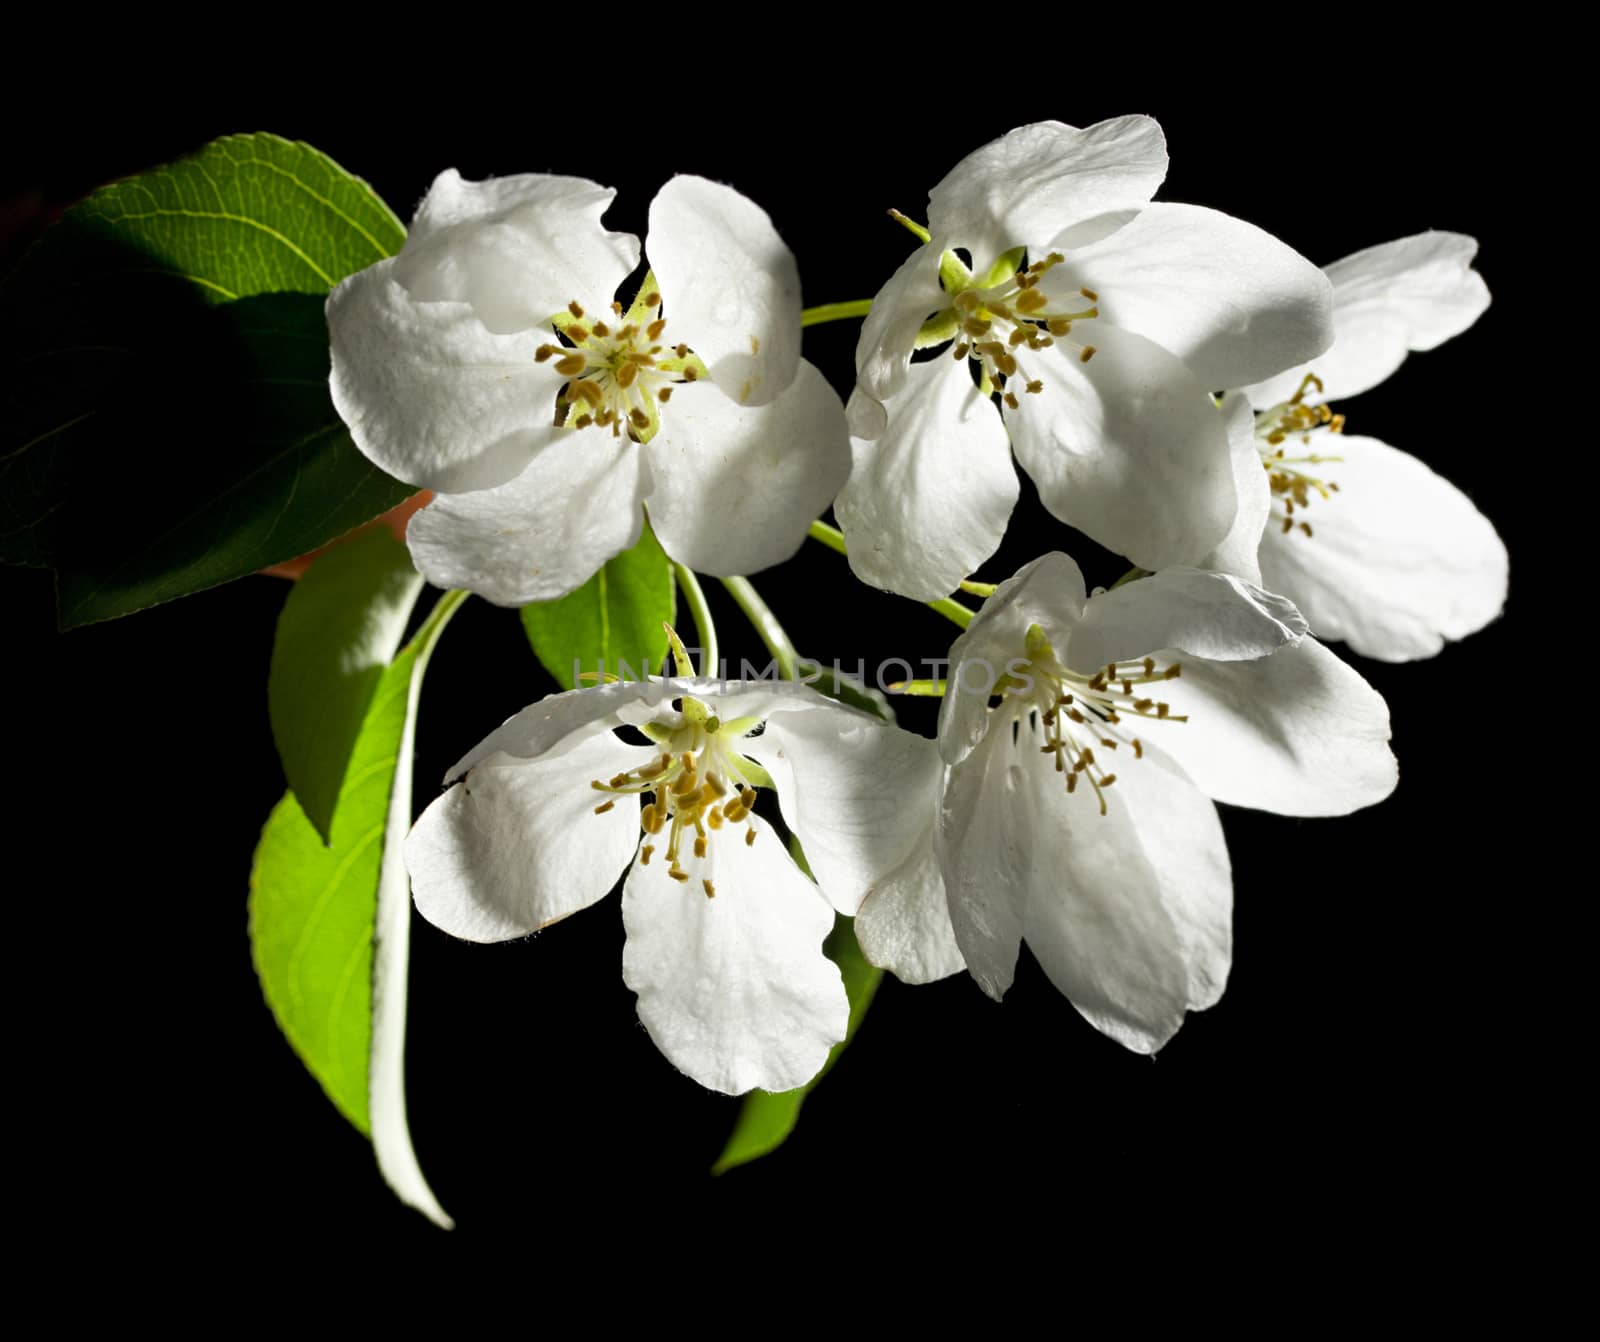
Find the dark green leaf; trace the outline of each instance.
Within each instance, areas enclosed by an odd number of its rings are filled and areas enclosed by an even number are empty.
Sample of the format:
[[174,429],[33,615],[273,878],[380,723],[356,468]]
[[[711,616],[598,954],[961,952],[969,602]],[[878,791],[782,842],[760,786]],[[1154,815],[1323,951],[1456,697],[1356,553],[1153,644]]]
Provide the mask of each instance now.
[[674,620],[676,596],[671,564],[646,524],[638,544],[611,560],[583,586],[561,600],[531,604],[522,608],[523,626],[538,658],[564,690],[577,687],[574,671],[616,673],[622,664],[626,678],[638,678],[660,668],[668,646],[663,624]]
[[412,492],[369,465],[353,447],[329,401],[324,297],[334,282],[398,250],[404,230],[369,188],[313,149],[266,134],[220,139],[195,156],[104,188],[68,211],[8,277],[0,298],[0,561],[55,567],[58,573],[64,627],[120,615],[217,584],[309,551],[393,506]]
[[833,931],[824,945],[824,952],[839,965],[849,1001],[849,1017],[845,1039],[835,1045],[821,1071],[805,1087],[781,1093],[753,1091],[744,1099],[736,1124],[718,1161],[712,1166],[712,1174],[720,1174],[769,1154],[783,1144],[798,1122],[800,1110],[807,1095],[823,1080],[851,1041],[872,1000],[884,972],[867,963],[859,950],[851,919],[839,914]]
[[289,786],[305,815],[325,841],[329,841],[336,806],[355,744],[378,684],[397,649],[424,580],[415,571],[405,546],[383,527],[362,533],[329,549],[292,585],[277,626],[268,681],[268,706],[273,735]]

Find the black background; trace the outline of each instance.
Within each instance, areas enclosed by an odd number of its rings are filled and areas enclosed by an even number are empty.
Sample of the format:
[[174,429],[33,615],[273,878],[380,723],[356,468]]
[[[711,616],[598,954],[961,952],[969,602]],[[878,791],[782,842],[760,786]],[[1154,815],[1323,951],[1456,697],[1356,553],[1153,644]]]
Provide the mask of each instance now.
[[[1079,124],[1134,110],[1160,118],[1173,154],[1164,199],[1201,202],[1261,224],[1318,263],[1431,226],[1474,233],[1494,304],[1475,328],[1346,407],[1352,429],[1415,452],[1467,491],[1498,526],[1514,557],[1508,615],[1433,661],[1398,667],[1356,663],[1390,701],[1402,783],[1382,807],[1346,819],[1306,822],[1223,809],[1235,869],[1236,957],[1228,993],[1152,1060],[1125,1052],[1086,1025],[1027,957],[999,1007],[962,977],[918,989],[886,981],[860,1034],[779,1154],[715,1181],[706,1176],[738,1106],[683,1079],[653,1049],[619,975],[622,930],[614,897],[533,940],[485,948],[456,942],[415,919],[408,1082],[415,1143],[433,1187],[460,1224],[448,1248],[495,1241],[542,1265],[622,1235],[662,1256],[804,1244],[817,1273],[1040,1213],[1063,1248],[1129,1217],[1147,1230],[1128,1255],[1200,1239],[1222,1208],[1293,1237],[1358,1226],[1342,1243],[1352,1262],[1417,1232],[1463,1240],[1528,1179],[1524,1125],[1540,1109],[1523,1007],[1543,990],[1524,970],[1543,915],[1521,872],[1537,795],[1505,673],[1526,663],[1541,515],[1517,458],[1528,450],[1505,361],[1526,331],[1516,201],[1487,185],[1507,160],[1488,161],[1477,91],[1430,73],[1426,98],[1366,100],[1351,85],[1416,88],[1406,58],[1347,72],[1339,90],[1297,53],[1282,77],[1080,78],[1018,90],[999,75],[878,85],[858,69],[673,81],[571,80],[482,99],[407,95],[375,112],[210,94],[184,108],[106,101],[80,122],[50,114],[60,90],[32,89],[8,116],[5,200],[13,247],[50,205],[231,131],[265,129],[309,140],[373,184],[403,219],[445,165],[472,177],[542,169],[591,176],[622,191],[607,221],[642,235],[651,192],[675,170],[729,180],[767,209],[798,255],[809,303],[871,296],[912,242],[882,211],[924,212],[926,190],[964,153],[1017,123],[1052,116]],[[15,983],[29,985],[12,1022],[30,1162],[25,1214],[62,1232],[159,1225],[161,1240],[226,1254],[285,1235],[444,1248],[444,1237],[386,1192],[367,1149],[301,1068],[259,999],[245,940],[245,888],[254,838],[283,785],[266,724],[265,674],[283,583],[257,577],[104,626],[55,635],[47,575],[2,570],[18,801],[10,809]],[[511,614],[470,602],[443,641],[428,678],[419,730],[418,807],[446,766],[509,713],[551,690]],[[814,545],[757,582],[807,654],[844,660],[943,655],[954,630],[926,610],[851,583],[844,561]],[[1123,570],[1047,518],[1027,485],[1003,552],[982,574],[997,580],[1047,548],[1069,548],[1097,583]],[[856,323],[808,330],[805,353],[847,391]],[[759,654],[733,606],[714,591],[726,653]],[[901,722],[931,734],[932,709],[914,703]]]

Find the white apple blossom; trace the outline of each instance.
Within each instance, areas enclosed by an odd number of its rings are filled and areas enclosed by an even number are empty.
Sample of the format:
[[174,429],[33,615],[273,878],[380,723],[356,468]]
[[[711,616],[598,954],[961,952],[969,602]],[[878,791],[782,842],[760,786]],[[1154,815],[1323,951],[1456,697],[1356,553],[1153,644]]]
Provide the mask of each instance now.
[[[1147,569],[1197,561],[1225,535],[1236,513],[1227,442],[1208,392],[1253,381],[1320,353],[1331,340],[1329,282],[1307,260],[1251,224],[1196,206],[1150,202],[1167,169],[1161,128],[1149,117],[1129,116],[1078,129],[1049,121],[1021,127],[964,158],[929,194],[928,241],[906,260],[875,297],[857,348],[857,386],[849,405],[854,470],[835,507],[858,577],[920,600],[942,596],[995,551],[1019,493],[1012,449],[1053,514]],[[950,341],[951,353],[913,364],[914,349]]]
[[[602,899],[623,872],[624,980],[637,993],[640,1018],[666,1058],[701,1084],[726,1093],[793,1089],[813,1078],[845,1031],[849,1007],[839,973],[820,949],[837,912],[854,915],[869,888],[892,888],[925,820],[942,769],[935,744],[793,684],[684,679],[612,684],[549,696],[510,719],[449,771],[449,789],[420,817],[404,848],[418,910],[455,937],[495,942],[532,933]],[[784,820],[801,841],[816,882],[808,880],[752,805],[759,786],[775,788]],[[632,744],[617,733],[622,727],[642,731],[653,744]]]
[[508,606],[557,597],[574,589],[638,538],[645,510],[667,553],[692,568],[721,576],[757,571],[791,555],[849,472],[843,405],[815,368],[800,358],[800,292],[795,260],[763,210],[732,189],[691,175],[672,178],[651,202],[646,252],[652,269],[630,309],[612,297],[641,259],[636,237],[607,231],[599,220],[616,193],[584,179],[532,174],[469,183],[451,169],[440,175],[421,204],[401,253],[343,281],[329,298],[333,400],[361,451],[388,473],[437,494],[409,525],[408,541],[419,570],[438,586],[466,588]]
[[941,709],[939,750],[949,771],[935,841],[956,942],[979,986],[998,999],[1011,983],[1020,943],[1025,939],[1051,980],[1095,1027],[1137,1052],[1154,1052],[1177,1031],[1187,1011],[1203,1009],[1221,997],[1231,961],[1231,870],[1214,800],[1302,817],[1342,814],[1385,798],[1397,781],[1386,705],[1359,675],[1310,637],[1291,604],[1223,573],[1175,568],[1088,598],[1073,560],[1055,552],[1030,563],[996,590],[951,650],[951,680]]
[[[1344,433],[1345,418],[1328,404],[1375,387],[1398,369],[1410,350],[1429,350],[1469,328],[1490,302],[1487,286],[1471,266],[1478,243],[1465,235],[1431,231],[1364,250],[1327,267],[1334,294],[1335,344],[1312,363],[1248,388],[1243,397],[1258,408],[1249,446],[1266,468],[1245,486],[1256,497],[1240,509],[1263,526],[1257,557],[1262,583],[1292,599],[1320,637],[1343,640],[1362,655],[1394,662],[1434,656],[1447,642],[1480,630],[1501,612],[1507,591],[1508,556],[1494,528],[1465,494],[1418,459],[1377,439]],[[1248,574],[1236,558],[1216,565]]]

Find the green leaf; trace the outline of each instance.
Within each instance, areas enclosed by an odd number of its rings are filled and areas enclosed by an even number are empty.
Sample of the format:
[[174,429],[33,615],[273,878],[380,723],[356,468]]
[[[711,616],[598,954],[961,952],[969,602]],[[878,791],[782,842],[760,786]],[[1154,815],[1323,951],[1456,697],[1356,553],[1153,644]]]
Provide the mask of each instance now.
[[839,966],[849,1002],[849,1013],[846,1037],[833,1048],[821,1071],[805,1087],[781,1093],[753,1091],[744,1099],[734,1129],[711,1172],[716,1176],[767,1155],[783,1144],[797,1124],[803,1101],[828,1073],[853,1038],[882,979],[883,971],[869,964],[861,954],[849,916],[837,915],[835,927],[824,945],[824,952]]
[[316,548],[395,505],[413,491],[372,467],[353,446],[329,400],[324,295],[342,277],[394,253],[405,231],[372,190],[311,147],[264,134],[219,139],[194,156],[103,188],[65,213],[0,288],[0,561],[52,567],[58,571],[63,627],[117,616],[230,580]]
[[411,821],[411,762],[417,695],[435,641],[464,594],[444,595],[418,634],[382,676],[358,735],[333,820],[331,846],[325,846],[292,793],[285,796],[268,819],[256,851],[250,881],[249,914],[252,954],[265,999],[291,1045],[346,1119],[373,1139],[381,1170],[402,1199],[442,1224],[449,1224],[416,1165],[405,1123],[402,1067],[410,900],[399,842]]
[[674,621],[676,594],[671,564],[647,524],[637,544],[613,559],[580,588],[560,600],[530,604],[521,609],[523,626],[539,660],[564,690],[577,687],[574,671],[617,674],[619,664],[625,665],[629,678],[639,677],[660,666],[668,649],[664,624]]
[[291,588],[277,625],[268,680],[268,706],[273,735],[289,786],[305,815],[325,842],[330,842],[335,809],[355,744],[378,684],[397,649],[424,580],[415,571],[405,545],[382,527],[339,543],[320,556]]

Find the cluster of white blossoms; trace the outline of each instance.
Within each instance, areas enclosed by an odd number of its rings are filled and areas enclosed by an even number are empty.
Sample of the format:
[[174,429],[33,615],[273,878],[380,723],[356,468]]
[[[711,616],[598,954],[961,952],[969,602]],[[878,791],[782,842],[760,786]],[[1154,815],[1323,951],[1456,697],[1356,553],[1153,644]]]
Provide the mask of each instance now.
[[[524,936],[598,901],[623,879],[624,977],[661,1052],[701,1084],[730,1093],[804,1085],[845,1035],[849,1004],[822,944],[838,913],[850,915],[866,958],[912,983],[966,971],[993,997],[1009,987],[1022,941],[1089,1022],[1130,1048],[1150,1053],[1223,992],[1231,961],[1231,874],[1216,801],[1298,816],[1340,815],[1384,799],[1397,781],[1385,702],[1316,635],[1391,661],[1427,656],[1494,619],[1506,596],[1506,554],[1491,526],[1459,491],[1395,448],[1344,432],[1343,402],[1472,323],[1489,302],[1467,237],[1433,232],[1361,252],[1322,271],[1258,228],[1198,206],[1152,202],[1168,162],[1159,125],[1136,115],[1077,129],[1050,121],[1022,127],[968,156],[931,190],[921,244],[878,292],[862,325],[849,407],[801,356],[797,263],[765,212],[728,186],[679,175],[651,203],[646,243],[602,226],[613,192],[586,180],[533,174],[472,183],[444,172],[421,205],[402,253],[345,281],[329,300],[334,398],[362,451],[390,474],[436,492],[407,535],[420,572],[509,606],[568,594],[638,538],[645,517],[674,562],[718,577],[752,573],[790,557],[831,503],[859,579],[921,601],[945,597],[996,551],[1020,492],[1013,452],[1051,512],[1148,573],[1091,596],[1073,559],[1050,552],[993,589],[953,647],[936,743],[795,684],[720,681],[693,673],[578,689],[528,706],[461,760],[405,845],[418,909],[445,931],[480,942]],[[805,873],[755,806],[769,789],[810,870]]]

